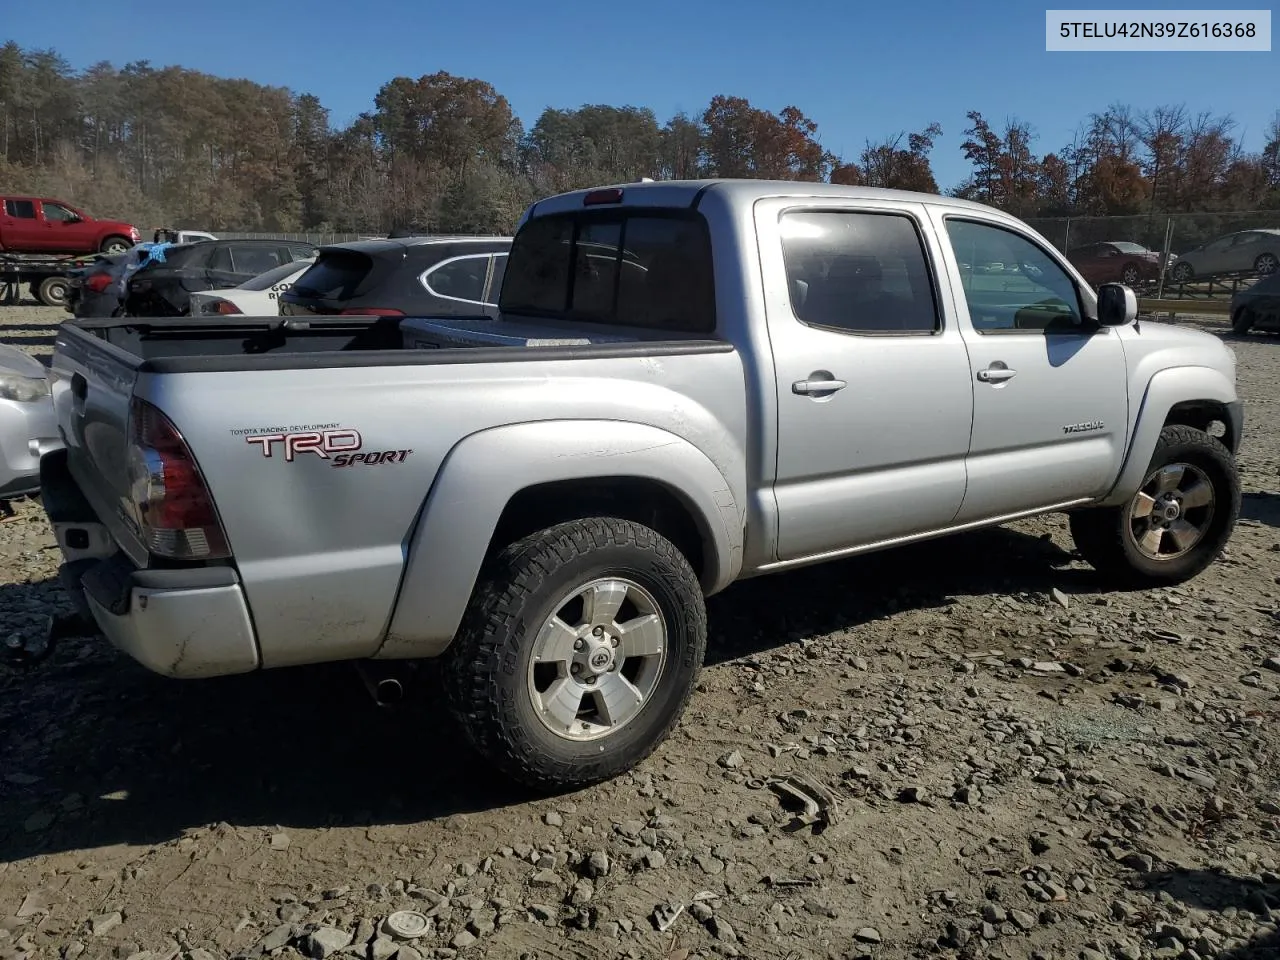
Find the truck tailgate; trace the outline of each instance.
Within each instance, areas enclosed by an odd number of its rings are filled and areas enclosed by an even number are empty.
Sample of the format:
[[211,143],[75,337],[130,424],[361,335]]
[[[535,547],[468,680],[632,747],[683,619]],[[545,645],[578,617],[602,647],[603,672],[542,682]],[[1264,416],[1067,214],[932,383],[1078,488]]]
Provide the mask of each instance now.
[[68,468],[102,523],[109,529],[118,545],[140,566],[146,566],[147,554],[139,538],[131,506],[128,468],[130,407],[140,359],[75,326],[63,325],[58,332],[51,377],[51,391],[59,428],[68,452]]

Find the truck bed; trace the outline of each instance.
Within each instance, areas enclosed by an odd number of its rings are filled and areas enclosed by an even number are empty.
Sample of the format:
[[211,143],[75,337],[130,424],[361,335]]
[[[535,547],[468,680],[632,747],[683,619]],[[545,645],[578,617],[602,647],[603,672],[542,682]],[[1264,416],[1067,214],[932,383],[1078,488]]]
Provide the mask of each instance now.
[[[581,325],[566,329],[519,325],[486,317],[442,320],[438,337],[429,335],[420,324],[410,337],[401,329],[402,317],[264,318],[177,318],[133,318],[69,321],[65,326],[104,342],[115,359],[141,373],[184,373],[256,370],[481,363],[522,359],[559,360],[564,359],[683,355],[732,351],[728,342],[682,335],[606,328],[584,333]],[[490,331],[503,324],[527,336],[495,337]]]

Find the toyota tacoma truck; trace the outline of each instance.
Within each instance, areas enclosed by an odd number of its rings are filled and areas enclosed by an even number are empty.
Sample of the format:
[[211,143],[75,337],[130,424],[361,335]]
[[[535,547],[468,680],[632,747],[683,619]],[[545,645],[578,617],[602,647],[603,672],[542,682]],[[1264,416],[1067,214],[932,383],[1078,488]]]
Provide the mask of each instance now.
[[[79,608],[114,645],[161,675],[190,679],[343,659],[385,665],[440,657],[445,693],[473,746],[505,773],[541,789],[558,790],[611,778],[645,758],[677,724],[705,655],[707,598],[739,580],[1049,512],[1066,512],[1078,550],[1104,576],[1131,585],[1170,585],[1195,577],[1220,555],[1237,519],[1241,496],[1234,458],[1243,425],[1232,351],[1211,335],[1139,320],[1133,291],[1115,284],[1093,290],[1060,253],[1023,222],[984,205],[930,195],[837,185],[722,180],[636,183],[566,193],[534,203],[520,219],[494,317],[339,316],[82,320],[64,323],[57,337],[51,387],[65,448],[41,458],[43,501],[64,556],[63,580]],[[354,264],[328,281],[354,291],[372,279]],[[994,277],[970,266],[998,261],[1019,269]]]

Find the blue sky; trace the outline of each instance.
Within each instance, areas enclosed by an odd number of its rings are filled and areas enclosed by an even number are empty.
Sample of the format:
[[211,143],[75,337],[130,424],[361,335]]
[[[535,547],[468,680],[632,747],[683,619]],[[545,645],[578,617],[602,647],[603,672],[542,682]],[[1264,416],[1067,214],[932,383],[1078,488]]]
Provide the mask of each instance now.
[[[317,94],[340,125],[370,107],[380,85],[395,75],[417,76],[439,70],[490,81],[529,127],[545,106],[574,107],[587,102],[651,106],[662,120],[677,111],[699,112],[716,93],[738,95],[772,111],[793,103],[817,122],[824,146],[853,160],[866,142],[938,121],[944,130],[932,158],[940,184],[949,187],[969,173],[960,151],[967,110],[978,109],[995,126],[1012,116],[1032,124],[1039,154],[1064,145],[1080,120],[1118,100],[1140,108],[1185,102],[1190,112],[1231,113],[1247,149],[1260,150],[1265,129],[1280,109],[1280,51],[1243,53],[1046,53],[1045,8],[1074,8],[1068,3],[989,2],[968,6],[945,0],[879,3],[741,0],[719,5],[657,0],[616,6],[567,0],[543,4],[517,0],[443,3],[435,0],[227,0],[196,4],[117,0],[103,4],[77,4],[72,16],[54,18],[35,4],[6,4],[0,35],[27,47],[54,47],[78,69],[100,60],[183,66]],[[1205,4],[1166,3],[1155,9],[1205,9]]]

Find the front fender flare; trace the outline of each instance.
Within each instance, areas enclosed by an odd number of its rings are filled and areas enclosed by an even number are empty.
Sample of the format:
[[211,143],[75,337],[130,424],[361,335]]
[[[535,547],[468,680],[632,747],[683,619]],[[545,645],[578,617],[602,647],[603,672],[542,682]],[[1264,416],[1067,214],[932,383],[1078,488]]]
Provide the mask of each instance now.
[[735,580],[742,566],[744,514],[721,470],[693,444],[664,430],[641,424],[613,421],[557,420],[497,427],[464,437],[446,456],[428,494],[408,545],[407,561],[387,636],[374,658],[399,659],[437,656],[448,647],[462,620],[496,526],[509,500],[523,489],[551,482],[617,477],[652,480],[663,484],[686,504],[703,534],[706,562],[702,585],[709,595]]
[[1137,414],[1136,423],[1119,477],[1109,493],[1098,504],[1102,506],[1116,506],[1126,503],[1140,489],[1160,434],[1171,411],[1177,404],[1189,401],[1214,401],[1229,405],[1238,402],[1233,382],[1221,372],[1211,367],[1185,366],[1163,369],[1154,374],[1146,389]]

